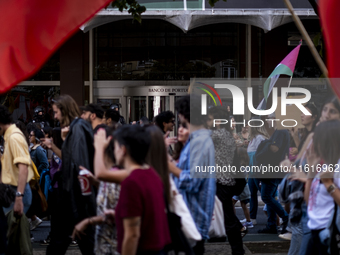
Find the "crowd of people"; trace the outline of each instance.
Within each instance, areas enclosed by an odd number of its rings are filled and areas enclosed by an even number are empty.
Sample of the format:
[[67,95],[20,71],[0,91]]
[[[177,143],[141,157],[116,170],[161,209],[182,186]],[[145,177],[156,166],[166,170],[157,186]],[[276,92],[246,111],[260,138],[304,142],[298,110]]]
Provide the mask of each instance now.
[[[340,104],[336,97],[328,98],[319,110],[311,101],[304,106],[312,115],[301,114],[302,129],[278,130],[273,122],[275,115],[252,117],[257,120],[264,119],[264,127],[243,126],[241,132],[236,132],[236,127],[214,123],[213,119],[235,119],[227,108],[220,106],[211,107],[206,116],[190,116],[191,111],[200,112],[200,98],[192,95],[179,98],[176,103],[179,125],[175,125],[175,116],[171,111],[162,112],[151,121],[144,116],[139,123],[126,124],[120,115],[118,106],[104,111],[100,105],[93,103],[80,108],[69,95],[62,95],[53,100],[54,117],[61,127],[53,128],[36,121],[26,125],[20,121],[13,122],[7,107],[0,105],[1,166],[0,191],[0,237],[0,254],[32,254],[31,231],[40,225],[43,217],[51,217],[51,231],[41,245],[47,245],[46,254],[65,254],[70,245],[78,245],[83,254],[117,254],[160,255],[173,253],[204,254],[206,241],[212,239],[211,230],[213,215],[217,205],[221,205],[224,217],[219,222],[223,227],[233,254],[245,254],[242,238],[257,224],[258,193],[265,204],[264,210],[268,218],[266,227],[258,233],[277,234],[282,238],[291,241],[289,254],[339,254],[340,231],[339,230],[340,180],[338,174],[340,155]],[[233,165],[238,169],[248,166],[295,166],[294,170],[285,175],[263,175],[253,172],[241,176],[229,171],[203,172],[197,173],[195,166],[208,167],[217,165],[224,166]],[[241,204],[246,219],[239,219],[235,212],[235,204],[238,200]],[[177,127],[177,137],[169,136]]]

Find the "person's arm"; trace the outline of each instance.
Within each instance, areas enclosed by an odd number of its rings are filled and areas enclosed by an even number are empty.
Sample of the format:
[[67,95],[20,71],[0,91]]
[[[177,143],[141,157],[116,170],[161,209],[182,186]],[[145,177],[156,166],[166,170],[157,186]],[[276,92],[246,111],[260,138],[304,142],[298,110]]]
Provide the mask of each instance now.
[[85,231],[89,225],[97,225],[102,223],[105,221],[105,217],[103,216],[93,216],[95,217],[91,217],[87,218],[80,222],[76,225],[72,234],[72,238],[74,241],[77,237],[80,241],[83,235],[85,235]]
[[[28,166],[24,164],[20,163],[18,163],[19,173],[18,177],[18,181],[17,192],[21,192],[20,193],[25,195],[24,192],[27,181],[28,175]],[[14,209],[14,214],[20,216],[22,216],[24,207],[23,202],[23,197],[17,197],[15,198]]]
[[111,137],[106,138],[106,134],[105,130],[101,129],[100,128],[94,138],[95,153],[94,162],[94,169],[95,177],[101,181],[120,183],[129,175],[128,171],[124,170],[116,171],[109,171],[106,167],[104,163],[104,153],[106,148],[111,141]]
[[53,143],[53,139],[51,138],[44,138],[40,139],[43,146],[45,148],[51,149],[61,160],[62,158],[62,154],[60,149]]
[[131,255],[136,254],[138,245],[138,242],[140,237],[141,217],[133,217],[131,218],[124,218],[123,222],[124,232],[124,236],[122,246],[122,255]]

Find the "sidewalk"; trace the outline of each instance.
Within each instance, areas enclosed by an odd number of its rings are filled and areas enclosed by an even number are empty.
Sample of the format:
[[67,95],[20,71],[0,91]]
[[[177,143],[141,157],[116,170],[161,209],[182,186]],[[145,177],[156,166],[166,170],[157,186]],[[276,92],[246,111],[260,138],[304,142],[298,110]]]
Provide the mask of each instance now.
[[[262,254],[271,255],[283,255],[288,253],[289,247],[289,242],[275,242],[268,241],[270,242],[244,242],[245,254],[249,255],[252,254],[258,255]],[[206,250],[205,255],[218,255],[231,254],[231,248],[229,244],[225,243],[206,243],[205,248]],[[46,247],[36,247],[35,245],[33,255],[45,255]],[[81,255],[80,249],[76,248],[69,248],[66,254],[69,255]]]

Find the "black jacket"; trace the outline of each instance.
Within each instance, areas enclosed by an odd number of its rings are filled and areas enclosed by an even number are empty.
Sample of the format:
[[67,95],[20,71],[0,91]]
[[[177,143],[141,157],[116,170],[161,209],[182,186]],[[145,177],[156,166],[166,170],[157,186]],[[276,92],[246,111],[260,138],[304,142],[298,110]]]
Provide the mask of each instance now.
[[93,136],[92,126],[83,119],[78,118],[73,121],[70,126],[70,130],[62,146],[62,162],[61,171],[58,180],[59,196],[58,207],[61,211],[62,216],[69,220],[70,225],[74,225],[71,228],[80,221],[87,217],[96,215],[95,191],[92,186],[92,194],[88,196],[83,196],[78,178],[79,166],[83,166],[84,167],[93,173],[93,161],[94,157]]

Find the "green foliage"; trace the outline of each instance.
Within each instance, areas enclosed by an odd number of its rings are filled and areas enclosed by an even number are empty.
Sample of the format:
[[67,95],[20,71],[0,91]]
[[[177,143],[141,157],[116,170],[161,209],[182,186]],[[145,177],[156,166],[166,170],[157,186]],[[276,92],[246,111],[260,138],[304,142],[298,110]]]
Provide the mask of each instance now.
[[146,7],[145,6],[141,6],[136,0],[117,0],[111,3],[112,8],[118,8],[121,12],[125,10],[128,10],[128,14],[129,13],[132,15],[133,19],[141,23],[141,14],[146,11]]
[[[209,3],[211,7],[214,7],[215,3],[219,1],[220,0],[209,0]],[[222,0],[225,2],[227,2],[227,0]],[[203,0],[203,1],[204,1],[205,0]]]

